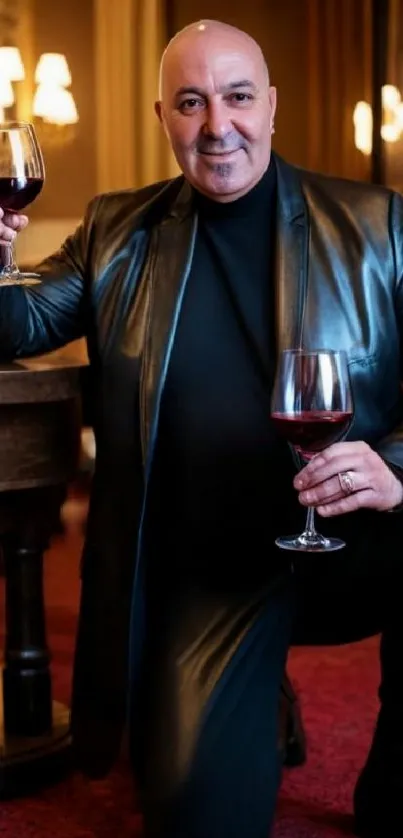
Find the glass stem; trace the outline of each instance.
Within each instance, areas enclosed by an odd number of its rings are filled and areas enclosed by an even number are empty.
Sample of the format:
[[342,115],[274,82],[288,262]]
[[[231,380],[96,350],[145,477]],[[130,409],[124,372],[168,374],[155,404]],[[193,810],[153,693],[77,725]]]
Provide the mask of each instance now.
[[14,274],[18,272],[18,268],[14,260],[14,252],[12,243],[9,243],[7,247],[3,248],[6,253],[6,261],[3,267],[1,272],[3,275],[7,275]]
[[317,532],[315,526],[315,507],[308,507],[307,511],[306,522],[305,526],[304,535],[311,537],[317,536]]

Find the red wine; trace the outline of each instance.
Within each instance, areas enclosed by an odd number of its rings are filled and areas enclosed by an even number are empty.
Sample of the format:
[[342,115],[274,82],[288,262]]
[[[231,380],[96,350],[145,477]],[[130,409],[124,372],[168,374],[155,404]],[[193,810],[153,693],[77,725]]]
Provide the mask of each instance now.
[[324,449],[341,438],[347,431],[352,419],[352,412],[338,411],[306,411],[294,414],[273,413],[271,417],[279,433],[284,437],[299,451],[309,456]]
[[23,177],[0,177],[0,207],[4,210],[19,212],[36,199],[43,186],[43,178]]

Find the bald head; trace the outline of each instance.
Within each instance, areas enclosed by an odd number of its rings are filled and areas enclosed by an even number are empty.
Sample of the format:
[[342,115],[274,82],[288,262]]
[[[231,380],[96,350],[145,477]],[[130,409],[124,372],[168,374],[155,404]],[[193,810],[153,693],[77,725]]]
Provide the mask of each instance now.
[[220,21],[212,20],[201,20],[190,24],[175,34],[169,42],[163,53],[160,64],[159,81],[159,97],[163,98],[164,79],[169,73],[171,63],[176,61],[187,54],[194,47],[198,48],[203,43],[206,47],[209,41],[216,40],[222,45],[231,44],[254,56],[256,62],[260,67],[268,87],[270,83],[268,67],[260,46],[250,35],[236,27]]
[[251,189],[262,176],[270,161],[271,137],[276,106],[276,89],[270,86],[268,69],[261,48],[251,36],[228,24],[210,19],[191,24],[177,33],[167,46],[162,57],[160,71],[160,98],[156,105],[156,110],[171,144],[179,166],[192,185],[201,192],[218,201],[233,201]]

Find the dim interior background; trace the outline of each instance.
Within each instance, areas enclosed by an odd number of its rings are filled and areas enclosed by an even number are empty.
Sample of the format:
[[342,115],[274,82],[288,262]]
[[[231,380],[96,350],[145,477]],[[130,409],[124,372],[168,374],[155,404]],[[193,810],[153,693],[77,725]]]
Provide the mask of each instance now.
[[[14,97],[13,105],[3,108],[4,118],[34,119],[42,144],[47,173],[45,189],[29,210],[31,225],[19,240],[19,260],[32,264],[50,251],[77,225],[90,198],[101,191],[142,185],[178,173],[152,109],[157,92],[159,58],[166,41],[179,28],[200,17],[216,17],[243,28],[259,40],[271,70],[272,82],[278,87],[279,101],[274,148],[292,163],[332,174],[371,180],[371,154],[358,149],[354,123],[356,103],[367,103],[358,132],[367,141],[373,93],[373,52],[374,5],[372,0],[255,0],[247,4],[221,0],[121,0],[117,6],[103,0],[0,0],[0,46],[17,46],[24,66],[24,78],[11,81]],[[41,55],[55,52],[66,59],[70,76],[69,91],[74,101],[78,121],[73,124],[56,124],[33,114],[37,84],[34,77]],[[403,0],[383,0],[382,6],[389,9],[384,83],[394,86],[398,98],[403,87]],[[382,176],[386,183],[403,189],[403,117],[400,111],[400,129],[387,128],[388,138],[382,141],[385,159]],[[0,108],[2,83],[7,72],[7,61],[0,59]],[[383,114],[384,123],[390,121],[391,109]]]
[[[20,264],[33,265],[56,248],[80,221],[88,201],[98,192],[144,185],[176,174],[178,170],[154,115],[153,103],[157,93],[159,60],[163,47],[176,30],[198,18],[219,18],[248,31],[261,44],[280,98],[273,147],[292,163],[329,174],[381,182],[403,192],[403,0],[188,0],[0,0],[0,118],[34,120],[46,163],[46,185],[29,211],[30,225],[19,238],[17,257]],[[334,650],[295,650],[292,673],[303,687],[302,698],[309,739],[309,761],[306,768],[288,775],[278,829],[278,838],[333,838],[349,834],[352,784],[365,756],[376,711],[376,638],[367,644]],[[119,781],[92,786],[72,777],[66,786],[45,792],[25,805],[4,805],[0,831],[6,838],[16,835],[105,838],[135,834],[126,798]],[[55,689],[65,702],[69,701],[72,653],[78,597],[78,565],[87,498],[72,494],[63,512],[75,526],[65,541],[59,539],[45,561],[45,579],[52,648],[55,652]],[[83,443],[90,459],[93,455],[92,441],[84,430]],[[81,342],[73,348],[85,360],[85,346]]]

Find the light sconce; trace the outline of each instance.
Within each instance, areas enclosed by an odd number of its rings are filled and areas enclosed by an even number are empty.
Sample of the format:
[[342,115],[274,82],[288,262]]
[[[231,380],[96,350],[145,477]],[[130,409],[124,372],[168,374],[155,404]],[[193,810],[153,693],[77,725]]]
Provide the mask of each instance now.
[[34,78],[37,86],[33,101],[32,108],[40,140],[46,144],[62,143],[63,145],[74,137],[75,133],[74,127],[78,121],[78,114],[73,95],[68,89],[72,80],[67,61],[64,55],[56,53],[45,53],[41,57],[37,65]]
[[11,82],[24,80],[25,76],[25,72],[24,67],[19,49],[15,47],[0,47],[0,75],[5,76]]
[[66,58],[63,54],[55,53],[44,53],[41,56],[36,67],[34,79],[36,84],[45,85],[50,82],[62,88],[71,86],[72,79]]
[[12,106],[15,100],[14,93],[11,82],[6,76],[2,75],[0,70],[0,121],[4,121],[5,117],[5,109]]
[[13,88],[10,80],[0,72],[0,107],[5,108],[9,107],[13,105],[15,100]]
[[[390,143],[397,142],[403,135],[403,104],[400,92],[396,86],[387,84],[382,87],[382,115],[381,136],[384,141]],[[370,156],[372,152],[373,120],[373,115],[371,106],[366,101],[360,101],[355,106],[353,115],[354,133],[354,140],[356,148],[365,155]]]
[[6,119],[5,112],[6,108],[12,107],[15,102],[15,97],[12,82],[24,80],[25,74],[24,68],[19,50],[14,47],[0,47],[0,121]]
[[[32,118],[35,124],[41,144],[48,145],[64,145],[75,137],[75,127],[79,118],[73,94],[68,88],[72,81],[70,70],[65,55],[58,53],[43,53],[40,58],[36,67],[34,77],[36,88],[32,103]],[[13,105],[15,101],[13,82],[24,80],[24,67],[19,50],[15,47],[0,47],[0,118],[4,118],[1,111]]]

